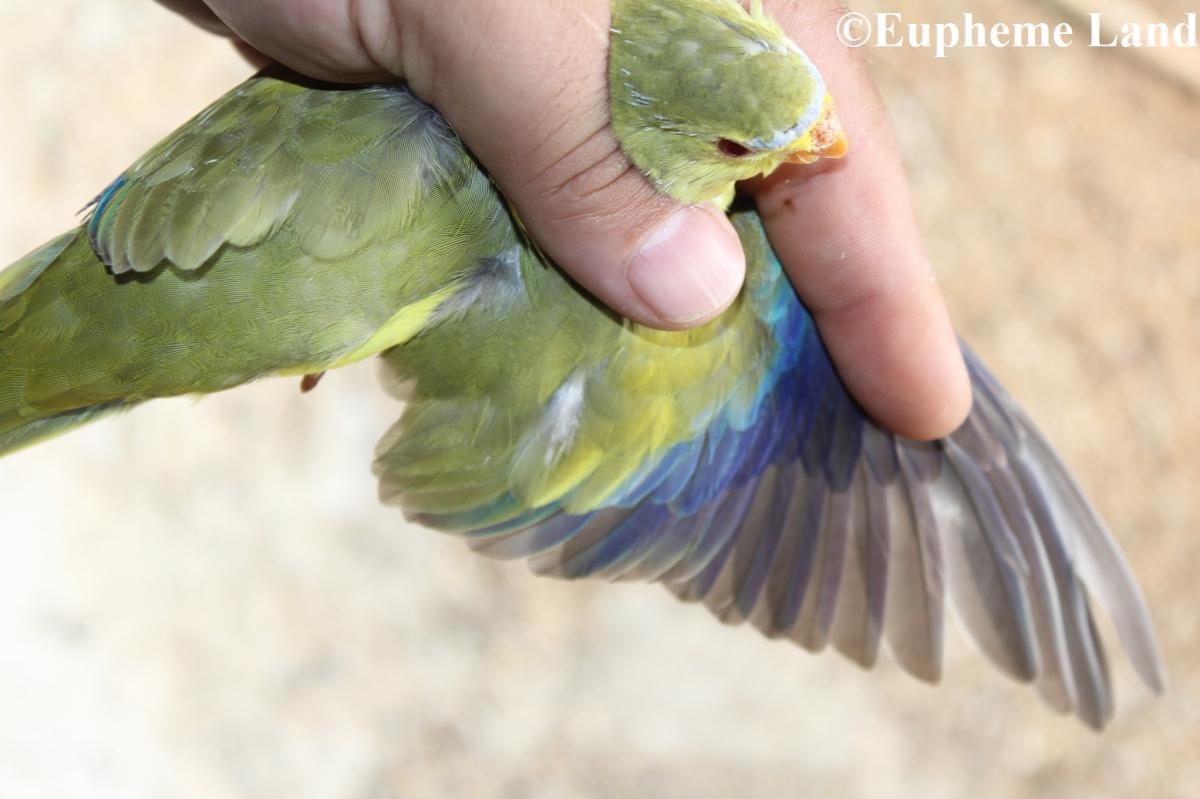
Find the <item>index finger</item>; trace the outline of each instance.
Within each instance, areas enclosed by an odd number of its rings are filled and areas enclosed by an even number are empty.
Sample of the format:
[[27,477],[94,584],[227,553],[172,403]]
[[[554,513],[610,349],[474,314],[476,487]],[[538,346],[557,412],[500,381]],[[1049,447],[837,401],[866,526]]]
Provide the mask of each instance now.
[[811,311],[843,381],[865,410],[885,427],[908,437],[931,439],[951,433],[962,421],[970,408],[970,386],[949,317],[919,238],[906,179],[888,115],[861,56],[836,40],[836,24],[841,10],[832,5],[777,3],[771,12],[822,71],[851,144],[846,158],[805,167],[787,166],[749,185],[773,246],[806,306]]

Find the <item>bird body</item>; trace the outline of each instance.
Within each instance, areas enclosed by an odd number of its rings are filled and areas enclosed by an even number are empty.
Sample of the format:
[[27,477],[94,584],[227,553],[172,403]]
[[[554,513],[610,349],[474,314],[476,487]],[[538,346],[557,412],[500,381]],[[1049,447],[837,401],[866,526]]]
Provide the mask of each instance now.
[[[667,332],[641,327],[603,308],[575,285],[527,239],[516,214],[439,114],[402,86],[340,87],[311,82],[274,66],[230,92],[139,160],[96,200],[88,222],[0,272],[0,454],[156,397],[214,392],[270,375],[315,374],[377,354],[404,389],[407,407],[376,453],[382,495],[428,526],[462,535],[477,549],[497,557],[530,558],[537,571],[563,577],[659,580],[685,600],[702,601],[725,622],[745,622],[816,651],[832,645],[863,666],[874,664],[885,642],[903,668],[928,681],[940,677],[944,608],[948,601],[982,651],[1012,677],[1031,682],[1052,706],[1100,727],[1113,712],[1107,667],[1086,594],[1104,607],[1144,681],[1160,690],[1165,680],[1147,609],[1115,543],[1048,445],[968,349],[976,406],[961,430],[941,442],[921,443],[894,436],[865,417],[841,383],[812,321],[785,276],[753,208],[730,213],[747,255],[746,285],[730,310],[697,330]],[[748,12],[728,0],[620,0],[615,6],[611,74],[615,132],[632,161],[677,200],[725,202],[734,180],[836,151],[837,130],[824,84],[806,57],[754,7]],[[640,81],[645,42],[691,42],[728,67],[674,99],[654,95],[660,62]],[[789,80],[760,120],[736,102],[706,118],[694,95],[788,68],[808,77],[798,91]],[[720,47],[684,37],[699,12]],[[731,156],[721,141],[734,141],[747,152]]]

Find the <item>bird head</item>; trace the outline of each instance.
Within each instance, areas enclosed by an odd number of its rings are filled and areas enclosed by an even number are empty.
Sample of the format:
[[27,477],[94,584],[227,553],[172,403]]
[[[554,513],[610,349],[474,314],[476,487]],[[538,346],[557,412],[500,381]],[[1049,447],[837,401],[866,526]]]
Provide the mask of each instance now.
[[847,150],[847,140],[836,117],[823,78],[810,60],[762,10],[761,0],[752,0],[748,10],[736,0],[616,0],[613,5],[609,74],[610,98],[614,131],[626,155],[664,193],[683,203],[731,200],[735,181],[770,173],[784,163],[809,163],[822,157],[839,158]]

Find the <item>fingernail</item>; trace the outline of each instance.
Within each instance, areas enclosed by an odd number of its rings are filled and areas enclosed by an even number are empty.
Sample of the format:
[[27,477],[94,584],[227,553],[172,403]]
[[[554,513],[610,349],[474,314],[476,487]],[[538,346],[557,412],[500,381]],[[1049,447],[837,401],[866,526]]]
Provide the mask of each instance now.
[[716,211],[701,207],[693,206],[680,209],[647,235],[627,267],[627,278],[634,291],[646,305],[664,321],[683,324],[710,317],[730,304],[740,289],[744,277],[745,263],[740,241]]

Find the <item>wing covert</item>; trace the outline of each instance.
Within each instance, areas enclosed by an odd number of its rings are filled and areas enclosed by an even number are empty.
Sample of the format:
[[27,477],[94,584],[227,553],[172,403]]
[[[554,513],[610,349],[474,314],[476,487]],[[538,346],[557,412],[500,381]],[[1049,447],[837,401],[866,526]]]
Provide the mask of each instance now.
[[153,271],[164,259],[183,271],[200,269],[226,244],[248,248],[286,226],[304,252],[322,260],[340,259],[380,243],[393,242],[434,194],[448,192],[452,175],[461,177],[463,157],[460,144],[441,117],[402,87],[340,87],[307,80],[278,67],[270,67],[225,95],[141,158],[96,199],[87,227],[95,251],[114,273]]

